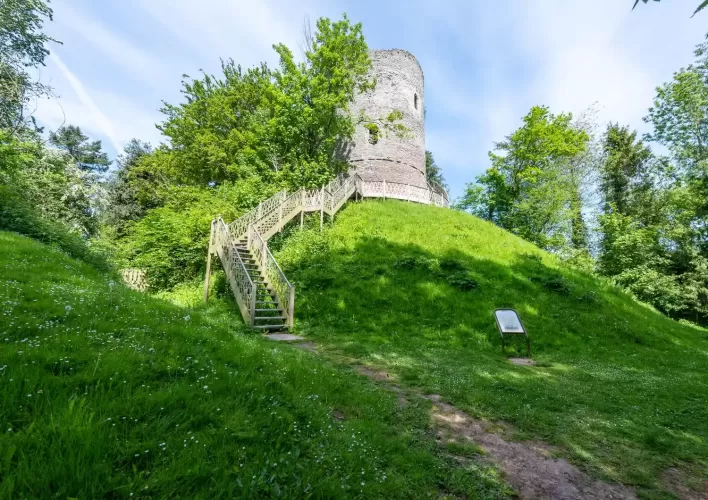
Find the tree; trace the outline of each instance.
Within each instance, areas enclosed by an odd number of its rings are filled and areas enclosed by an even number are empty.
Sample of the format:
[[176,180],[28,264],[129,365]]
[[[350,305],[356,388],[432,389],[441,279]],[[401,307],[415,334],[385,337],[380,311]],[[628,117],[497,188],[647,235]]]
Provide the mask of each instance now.
[[477,186],[468,186],[467,193],[457,206],[468,207],[478,214],[544,248],[558,249],[567,244],[572,230],[569,214],[569,204],[575,196],[567,174],[569,162],[585,150],[589,135],[585,131],[576,129],[572,123],[572,114],[553,115],[546,107],[535,106],[524,118],[522,126],[502,142],[495,144],[495,150],[501,153],[490,152],[491,168],[476,180]]
[[425,154],[426,162],[426,178],[427,182],[433,184],[437,184],[447,189],[447,185],[444,178],[441,168],[437,165],[434,159],[432,152],[426,150]]
[[107,153],[103,152],[100,140],[90,141],[88,137],[82,133],[81,129],[77,126],[70,125],[61,127],[58,131],[50,133],[49,138],[50,143],[59,149],[64,151],[70,155],[75,161],[80,170],[97,173],[102,173],[106,171],[111,163],[108,158]]
[[607,127],[603,140],[603,161],[600,172],[600,189],[604,202],[604,209],[606,213],[614,212],[627,216],[636,215],[636,195],[638,190],[647,190],[649,185],[648,172],[649,162],[653,157],[650,149],[642,141],[637,139],[637,133],[626,127],[621,127],[617,124],[612,124]]
[[347,111],[356,93],[363,92],[373,84],[367,77],[371,64],[360,24],[352,24],[346,17],[334,22],[326,18],[317,20],[317,29],[307,40],[304,62],[296,62],[290,50],[284,44],[274,45],[281,60],[277,69],[270,69],[264,64],[246,71],[232,61],[222,63],[223,78],[206,75],[197,80],[187,79],[183,84],[186,102],[180,105],[166,105],[163,109],[167,119],[158,127],[171,140],[170,148],[160,157],[168,163],[157,167],[170,182],[204,186],[244,180],[256,175],[269,184],[290,189],[319,186],[347,167],[342,152],[353,135],[355,123]]
[[[694,16],[708,6],[708,0],[704,0],[698,5],[697,9],[694,12],[692,17]],[[640,0],[635,0],[634,4],[633,9],[637,6]],[[650,0],[641,0],[642,2],[646,4]],[[659,2],[661,0],[654,0],[655,2]]]
[[569,194],[568,208],[570,219],[570,246],[563,257],[581,267],[589,270],[592,266],[592,258],[589,251],[590,241],[590,233],[586,219],[586,212],[592,203],[595,194],[592,187],[595,183],[595,178],[600,162],[600,155],[601,146],[597,138],[598,123],[597,119],[598,107],[594,104],[574,119],[571,125],[575,130],[586,134],[587,140],[582,151],[564,163],[562,176],[567,179]]
[[146,212],[145,208],[138,200],[135,174],[142,159],[149,156],[152,152],[152,145],[134,138],[128,142],[117,159],[118,168],[110,176],[107,187],[107,196],[108,200],[106,209],[103,215],[103,222],[113,228],[119,237],[123,235],[129,222],[138,220],[144,216]]
[[[0,186],[10,192],[19,193],[22,199],[21,205],[26,205],[36,217],[62,223],[70,231],[89,238],[97,233],[98,225],[97,214],[104,198],[102,187],[93,174],[79,169],[71,157],[56,149],[46,147],[37,133],[26,130],[18,137],[13,137],[7,130],[0,130]],[[23,213],[23,207],[14,207],[15,203],[9,209],[16,208]]]
[[41,83],[33,81],[26,69],[42,66],[49,51],[46,46],[49,42],[56,41],[42,32],[43,24],[46,19],[52,20],[52,11],[44,0],[3,0],[0,4],[0,128],[11,129],[15,134],[26,124],[25,106],[34,98],[48,94],[50,89]]
[[318,19],[315,32],[305,53],[305,61],[298,64],[294,61],[292,53],[283,43],[273,47],[280,56],[279,71],[274,73],[276,86],[280,91],[276,95],[273,118],[269,123],[269,131],[272,138],[273,157],[282,167],[282,178],[289,187],[317,187],[348,166],[340,151],[352,138],[355,125],[347,110],[355,95],[373,87],[374,82],[368,79],[371,63],[361,24],[351,24],[345,14],[341,21],[332,22],[327,18]]

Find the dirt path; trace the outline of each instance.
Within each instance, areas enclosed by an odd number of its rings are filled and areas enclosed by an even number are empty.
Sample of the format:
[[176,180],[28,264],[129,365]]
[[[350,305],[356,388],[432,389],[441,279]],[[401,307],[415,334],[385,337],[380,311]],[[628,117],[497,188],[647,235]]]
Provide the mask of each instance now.
[[622,485],[606,483],[592,478],[563,459],[558,459],[551,456],[552,448],[544,443],[533,441],[518,442],[505,440],[500,434],[489,430],[496,426],[486,421],[475,419],[452,405],[442,402],[439,395],[428,395],[424,398],[431,400],[434,404],[431,416],[437,427],[441,439],[467,440],[473,442],[485,451],[489,459],[503,471],[509,483],[526,499],[562,499],[566,500],[593,499],[632,499],[636,498],[632,490]]
[[[553,448],[545,443],[534,441],[513,441],[504,439],[503,431],[507,426],[476,419],[454,406],[443,401],[441,396],[423,394],[401,389],[391,374],[358,364],[357,360],[347,359],[358,373],[375,381],[396,394],[400,405],[408,405],[411,398],[422,397],[432,402],[431,419],[441,442],[472,442],[485,452],[485,458],[502,470],[507,480],[519,493],[522,498],[530,500],[541,499],[565,500],[636,499],[634,491],[623,485],[604,482],[593,478],[565,460],[552,457]],[[316,352],[316,345],[310,342],[292,345],[299,348]]]

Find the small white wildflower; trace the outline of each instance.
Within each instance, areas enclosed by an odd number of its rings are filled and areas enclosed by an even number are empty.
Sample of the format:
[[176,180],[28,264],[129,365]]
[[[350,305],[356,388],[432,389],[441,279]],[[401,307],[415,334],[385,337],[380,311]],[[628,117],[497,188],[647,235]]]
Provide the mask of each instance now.
[[190,319],[190,315],[188,315],[184,317],[185,322],[186,321],[189,321]]
[[66,305],[65,307],[65,311],[67,315],[71,310],[73,308],[69,305]]

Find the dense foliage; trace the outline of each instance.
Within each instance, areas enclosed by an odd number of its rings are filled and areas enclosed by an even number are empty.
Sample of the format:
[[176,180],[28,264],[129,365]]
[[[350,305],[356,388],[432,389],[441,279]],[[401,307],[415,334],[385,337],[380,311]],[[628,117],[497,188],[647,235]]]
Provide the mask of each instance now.
[[[340,20],[318,19],[314,33],[307,31],[303,62],[296,62],[290,49],[282,44],[273,46],[279,57],[279,67],[271,68],[264,64],[246,70],[231,60],[223,61],[221,77],[204,74],[198,79],[186,78],[183,84],[184,103],[162,107],[165,119],[158,127],[169,141],[154,150],[136,140],[130,143],[111,177],[105,234],[114,238],[124,261],[148,270],[152,287],[169,287],[198,274],[203,266],[210,219],[219,214],[228,219],[235,217],[278,190],[320,186],[347,167],[344,156],[357,123],[379,121],[380,117],[350,116],[347,110],[356,93],[367,91],[374,83],[367,78],[371,64],[360,24],[352,24],[345,16]],[[401,117],[385,118],[385,124],[396,132]]]
[[491,167],[470,186],[458,204],[462,208],[470,211],[545,248],[553,249],[561,247],[572,239],[572,226],[569,208],[574,195],[567,173],[571,160],[584,151],[588,140],[586,133],[573,127],[571,114],[554,115],[545,107],[534,107],[523,120],[524,125],[502,142],[496,144],[494,148],[502,154],[490,152]]
[[[708,322],[708,152],[708,46],[708,42],[697,46],[695,63],[678,71],[670,81],[657,88],[655,100],[645,119],[653,128],[642,140],[627,127],[611,123],[602,135],[597,134],[591,120],[572,120],[570,115],[553,115],[545,108],[534,107],[524,119],[523,126],[496,147],[505,154],[490,153],[492,167],[468,186],[458,205],[568,259],[574,264],[609,277],[643,300],[672,316],[702,323]],[[662,144],[669,152],[668,157],[652,153],[649,143]]]
[[46,85],[32,79],[28,69],[44,66],[44,61],[49,52],[47,44],[54,40],[42,31],[44,21],[52,19],[52,11],[44,0],[3,0],[0,4],[0,129],[12,134],[20,133],[27,125],[34,125],[31,114],[27,112],[27,105],[35,98],[47,95],[50,90]]

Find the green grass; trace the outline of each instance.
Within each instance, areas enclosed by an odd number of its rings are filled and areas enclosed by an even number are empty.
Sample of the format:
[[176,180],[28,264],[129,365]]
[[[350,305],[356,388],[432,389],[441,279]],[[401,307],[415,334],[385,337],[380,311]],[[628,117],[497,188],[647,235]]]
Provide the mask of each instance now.
[[[279,345],[241,331],[227,302],[218,300],[197,310],[181,308],[172,303],[128,290],[93,268],[56,250],[21,236],[0,232],[0,498],[239,498],[436,497],[441,494],[482,498],[506,498],[510,492],[495,470],[474,459],[462,468],[446,450],[437,446],[428,422],[429,403],[418,400],[402,409],[394,396],[347,368],[334,366],[312,354]],[[182,290],[173,295],[183,303],[194,299],[194,295]]]
[[[395,201],[371,201],[348,205],[324,233],[314,230],[292,233],[276,256],[296,287],[296,329],[337,351],[397,373],[408,385],[439,394],[474,415],[514,423],[520,439],[535,438],[559,445],[563,454],[599,477],[635,486],[646,497],[665,497],[660,475],[669,467],[679,467],[691,481],[708,480],[708,331],[674,322],[631,298],[607,282],[562,266],[554,257],[482,220],[459,212]],[[515,307],[530,333],[537,367],[516,367],[504,360],[492,312],[495,308]],[[507,354],[523,351],[519,339]]]

